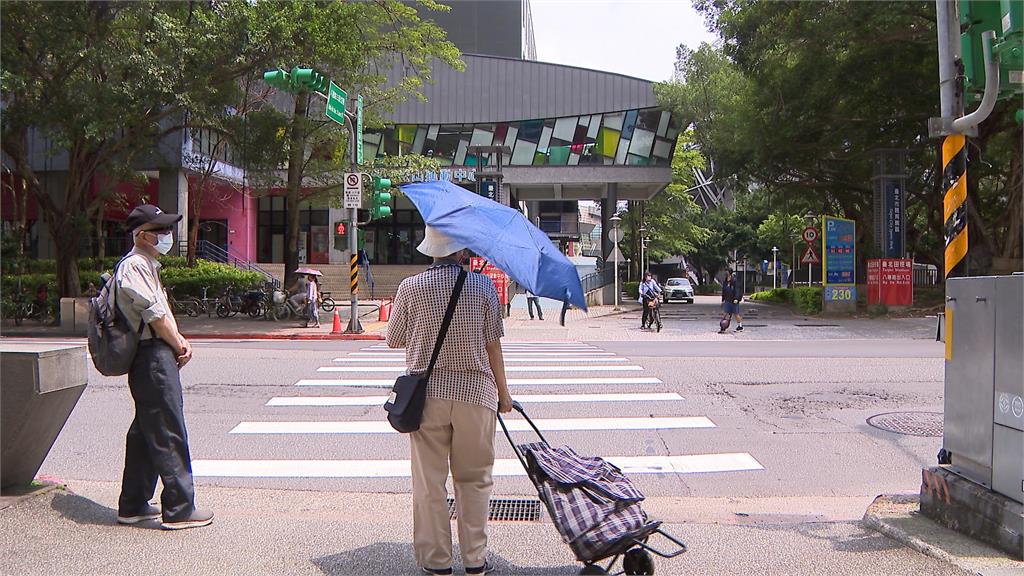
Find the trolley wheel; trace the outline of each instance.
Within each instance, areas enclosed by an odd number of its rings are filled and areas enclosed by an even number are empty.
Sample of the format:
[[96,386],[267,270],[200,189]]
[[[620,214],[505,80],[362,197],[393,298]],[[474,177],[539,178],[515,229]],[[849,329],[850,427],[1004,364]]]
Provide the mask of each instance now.
[[653,559],[649,552],[641,548],[632,548],[625,553],[623,560],[623,565],[624,573],[628,575],[652,575],[656,572]]
[[333,311],[336,306],[336,302],[331,298],[326,298],[321,302],[321,307],[324,311],[329,313]]
[[578,574],[583,575],[607,575],[608,573],[605,569],[600,566],[596,564],[585,564]]

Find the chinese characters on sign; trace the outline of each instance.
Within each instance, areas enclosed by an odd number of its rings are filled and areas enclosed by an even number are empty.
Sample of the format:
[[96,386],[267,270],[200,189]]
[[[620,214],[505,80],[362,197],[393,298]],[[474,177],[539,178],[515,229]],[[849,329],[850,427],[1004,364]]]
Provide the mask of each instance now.
[[856,301],[856,246],[856,226],[855,221],[826,216],[823,219],[823,229],[824,233],[822,237],[824,262],[824,298],[826,302],[835,301]]
[[892,258],[902,258],[904,248],[904,216],[903,207],[904,193],[897,181],[886,182],[885,195],[885,220],[886,224],[885,237],[885,255]]
[[913,302],[913,261],[909,259],[873,259],[868,261],[868,304],[882,304],[888,306],[911,306]]
[[[494,284],[498,294],[500,304],[503,306],[507,305],[509,301],[509,277],[504,272],[497,268],[492,263],[487,263],[482,273],[490,278]],[[471,271],[478,272],[485,262],[484,258],[478,257],[472,257],[470,265]]]

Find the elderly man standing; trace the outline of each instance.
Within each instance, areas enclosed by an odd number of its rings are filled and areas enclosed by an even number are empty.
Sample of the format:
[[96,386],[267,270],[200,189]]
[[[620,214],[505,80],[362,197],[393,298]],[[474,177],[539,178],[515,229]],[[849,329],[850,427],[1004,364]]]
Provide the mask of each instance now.
[[[492,484],[496,412],[508,413],[513,405],[507,386],[500,339],[503,335],[502,315],[497,292],[491,280],[481,274],[469,273],[457,302],[453,318],[428,385],[420,430],[410,433],[413,487],[414,546],[417,564],[428,574],[452,574],[452,543],[451,526],[446,501],[446,480],[450,470],[454,483],[461,557],[467,574],[485,574],[494,568],[487,558],[487,533],[488,505]],[[453,291],[468,253],[466,247],[428,225],[422,242],[417,249],[435,261],[425,272],[406,279],[399,287],[387,331],[387,344],[393,348],[405,347],[409,373],[425,373]]]
[[[140,326],[140,342],[128,375],[128,383],[135,407],[135,417],[127,433],[125,463],[117,521],[125,525],[161,518],[164,529],[182,529],[209,525],[213,520],[213,512],[195,509],[191,464],[183,411],[183,399],[179,371],[192,359],[192,346],[179,332],[159,276],[159,255],[167,254],[173,245],[173,225],[182,219],[181,215],[164,213],[154,205],[141,205],[131,212],[126,223],[132,234],[135,246],[117,266],[113,278],[116,303],[130,326]],[[158,477],[162,480],[161,509],[148,504],[155,492]]]

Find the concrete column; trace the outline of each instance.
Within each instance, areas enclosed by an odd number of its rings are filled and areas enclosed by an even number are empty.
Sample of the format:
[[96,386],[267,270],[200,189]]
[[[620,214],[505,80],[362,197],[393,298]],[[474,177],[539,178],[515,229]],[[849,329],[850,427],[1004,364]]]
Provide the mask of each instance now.
[[[177,247],[182,242],[187,241],[188,219],[188,201],[189,197],[188,182],[185,170],[176,169],[160,169],[159,174],[159,192],[156,203],[164,212],[182,214],[182,219],[178,225],[176,232]],[[170,253],[175,254],[175,248]]]
[[608,237],[608,232],[612,227],[609,220],[615,213],[618,200],[617,193],[617,183],[608,183],[606,186],[606,197],[601,199],[601,221],[602,227],[601,244],[602,258],[606,258],[611,251],[613,247],[612,243]]

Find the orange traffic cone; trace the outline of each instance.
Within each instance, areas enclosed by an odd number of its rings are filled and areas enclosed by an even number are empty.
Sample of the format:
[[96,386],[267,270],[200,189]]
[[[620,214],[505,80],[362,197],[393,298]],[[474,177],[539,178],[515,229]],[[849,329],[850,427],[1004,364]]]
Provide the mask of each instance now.
[[333,318],[332,334],[342,334],[341,320],[339,312],[337,308],[335,308]]
[[390,302],[382,300],[379,306],[378,322],[388,322],[390,314]]

